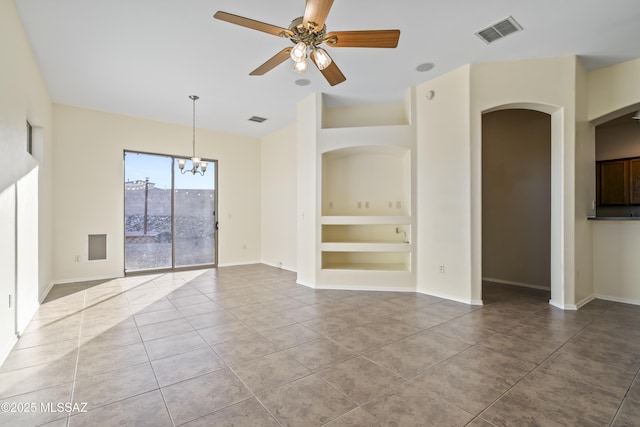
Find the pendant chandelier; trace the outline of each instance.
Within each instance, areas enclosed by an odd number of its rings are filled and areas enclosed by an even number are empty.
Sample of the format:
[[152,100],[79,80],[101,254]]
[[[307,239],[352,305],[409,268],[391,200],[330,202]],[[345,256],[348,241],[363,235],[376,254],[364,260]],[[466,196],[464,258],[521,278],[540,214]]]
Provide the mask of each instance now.
[[192,95],[188,97],[193,101],[193,128],[192,151],[192,155],[191,159],[192,165],[191,169],[185,169],[187,159],[178,159],[178,165],[181,172],[183,174],[187,172],[191,172],[194,176],[197,173],[203,176],[209,164],[205,161],[201,161],[202,158],[196,157],[195,150],[195,103],[199,98],[200,96]]

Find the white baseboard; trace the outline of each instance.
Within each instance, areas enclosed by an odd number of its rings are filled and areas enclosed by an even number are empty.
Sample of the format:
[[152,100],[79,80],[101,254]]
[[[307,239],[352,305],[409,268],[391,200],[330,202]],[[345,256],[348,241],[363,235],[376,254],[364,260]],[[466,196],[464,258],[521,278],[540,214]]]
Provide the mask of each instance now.
[[497,283],[501,284],[505,284],[534,289],[549,291],[551,290],[551,288],[542,286],[519,282],[512,281],[493,278],[483,277],[482,280],[485,281]]
[[245,262],[240,262],[232,263],[234,262],[228,263],[220,263],[216,266],[218,267],[226,267],[239,266],[248,265],[261,264],[265,264],[261,261],[247,261]]
[[272,263],[264,261],[260,262],[260,263],[268,266],[295,273],[297,271],[293,269],[283,265],[279,265]]
[[46,298],[53,287],[56,283],[53,281],[51,281],[48,286],[40,297],[39,302],[41,305],[43,302]]
[[365,286],[367,287],[360,286],[338,285],[321,285],[313,287],[319,290],[338,290],[361,291],[367,291],[396,292],[416,292],[415,288],[402,288],[379,286]]
[[549,304],[557,308],[564,310],[577,310],[577,307],[574,305],[569,305],[563,304],[554,300],[550,299],[549,302]]
[[107,276],[93,276],[76,278],[60,279],[55,280],[50,283],[52,283],[46,292],[48,293],[53,285],[65,284],[94,281],[101,280],[111,280],[126,277],[123,275],[118,275],[116,276],[111,275]]
[[621,298],[619,297],[605,295],[599,294],[595,294],[595,298],[609,301],[623,303],[635,305],[640,305],[640,300],[638,299]]
[[469,305],[483,305],[483,300],[465,299],[459,298],[449,295],[430,292],[426,292],[419,290],[414,291],[421,294],[422,294],[436,297]]
[[589,296],[584,298],[575,304],[577,310],[578,309],[582,307],[597,298],[596,297],[595,295],[591,295]]

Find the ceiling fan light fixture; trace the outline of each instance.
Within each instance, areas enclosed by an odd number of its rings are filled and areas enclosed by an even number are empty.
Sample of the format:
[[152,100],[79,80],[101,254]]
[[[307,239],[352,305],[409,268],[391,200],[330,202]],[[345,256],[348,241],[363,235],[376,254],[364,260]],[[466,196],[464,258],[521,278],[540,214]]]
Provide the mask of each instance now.
[[291,51],[290,56],[293,61],[297,63],[300,62],[305,61],[307,52],[307,45],[303,42],[298,42]]
[[325,69],[330,65],[332,61],[330,57],[326,51],[324,49],[315,47],[313,51],[314,57],[315,62],[320,70],[324,70]]
[[637,111],[633,114],[632,119],[636,120],[640,120],[640,110]]
[[306,60],[304,57],[303,60],[298,62],[294,62],[293,70],[299,73],[304,74],[306,71],[307,65]]

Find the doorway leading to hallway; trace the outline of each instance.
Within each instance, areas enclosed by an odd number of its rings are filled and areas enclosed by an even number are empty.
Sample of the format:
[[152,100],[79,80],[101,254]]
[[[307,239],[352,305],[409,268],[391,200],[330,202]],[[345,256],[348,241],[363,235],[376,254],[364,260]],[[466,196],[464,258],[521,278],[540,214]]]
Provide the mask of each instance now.
[[551,292],[551,116],[545,113],[524,109],[505,109],[483,114],[482,123],[482,264],[483,300],[491,295],[489,283],[517,286]]
[[125,273],[175,270],[189,268],[213,267],[217,265],[217,161],[207,159],[208,167],[204,175],[181,172],[178,162],[182,157],[136,152],[124,151],[124,169],[125,207],[124,211],[125,233]]

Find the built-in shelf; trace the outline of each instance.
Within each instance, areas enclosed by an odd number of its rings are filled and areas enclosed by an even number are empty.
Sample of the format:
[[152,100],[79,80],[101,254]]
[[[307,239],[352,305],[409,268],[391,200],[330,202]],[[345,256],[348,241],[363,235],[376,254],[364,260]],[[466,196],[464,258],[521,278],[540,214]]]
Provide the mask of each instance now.
[[315,135],[316,152],[320,159],[317,178],[321,192],[316,248],[320,261],[316,274],[317,281],[321,286],[360,287],[387,289],[411,287],[415,278],[412,268],[413,244],[412,217],[414,198],[415,128],[413,119],[415,100],[413,90],[407,92],[406,101],[393,104],[352,107],[330,107],[323,102],[329,100],[324,95],[320,104],[320,125]]
[[402,225],[411,225],[411,217],[403,215],[401,216],[377,216],[339,215],[333,216],[329,215],[321,216],[321,223],[327,225],[331,224],[340,225],[340,224],[347,225],[369,225],[384,224],[395,225],[393,224]]
[[323,265],[323,269],[328,270],[342,270],[346,271],[350,270],[357,271],[389,271],[404,272],[408,271],[407,265],[403,263],[333,263],[328,263]]
[[384,242],[326,242],[321,244],[321,250],[324,252],[411,252],[412,247],[410,243]]
[[[355,246],[353,251],[322,251],[322,269],[329,269],[373,270],[386,271],[410,271],[410,263],[411,255],[410,251],[404,250],[400,251],[386,250],[391,248],[380,246],[375,250],[367,251]],[[404,244],[405,247],[411,247],[407,244]],[[373,245],[368,247],[373,250]]]

